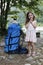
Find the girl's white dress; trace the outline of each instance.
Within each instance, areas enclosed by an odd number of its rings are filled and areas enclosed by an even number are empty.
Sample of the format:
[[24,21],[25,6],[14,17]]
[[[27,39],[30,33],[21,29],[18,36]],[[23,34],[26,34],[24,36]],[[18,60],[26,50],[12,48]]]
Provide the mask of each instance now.
[[[26,26],[28,27],[26,33],[25,41],[28,42],[28,41],[36,43],[37,40],[36,35],[36,28],[34,28],[32,24],[29,22]],[[36,23],[36,20],[32,22],[33,24]]]

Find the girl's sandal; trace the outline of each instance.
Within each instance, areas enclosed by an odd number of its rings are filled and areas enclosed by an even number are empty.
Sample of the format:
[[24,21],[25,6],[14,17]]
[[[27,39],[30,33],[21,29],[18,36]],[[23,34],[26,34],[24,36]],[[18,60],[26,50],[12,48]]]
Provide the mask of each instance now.
[[32,52],[32,56],[34,57],[36,55],[35,52]]
[[31,52],[26,55],[30,57],[31,56]]

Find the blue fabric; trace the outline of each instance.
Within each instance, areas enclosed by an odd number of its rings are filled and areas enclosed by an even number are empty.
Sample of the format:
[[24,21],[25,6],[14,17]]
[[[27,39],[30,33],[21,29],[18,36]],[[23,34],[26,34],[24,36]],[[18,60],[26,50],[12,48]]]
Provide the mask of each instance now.
[[11,34],[12,38],[14,36],[20,36],[20,31],[21,29],[19,24],[16,24],[12,23],[8,28],[8,34],[9,36],[12,32],[12,36]]
[[4,49],[5,52],[14,51],[17,49],[18,49],[19,45],[17,44],[13,45],[5,46],[5,51]]
[[10,25],[9,25],[8,29],[8,33],[6,37],[5,38],[5,50],[4,48],[5,52],[7,52],[12,51],[17,49],[19,47],[20,39],[20,33],[21,35],[20,31],[21,29],[19,24],[13,23]]
[[10,38],[10,41],[9,38],[5,38],[5,45],[9,45],[9,41],[11,45],[12,44],[18,44],[20,42],[20,38],[18,37],[14,38]]

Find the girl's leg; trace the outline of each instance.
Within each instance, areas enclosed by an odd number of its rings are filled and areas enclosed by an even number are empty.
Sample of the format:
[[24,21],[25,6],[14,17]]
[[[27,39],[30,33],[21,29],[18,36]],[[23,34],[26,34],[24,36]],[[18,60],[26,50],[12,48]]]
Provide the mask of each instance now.
[[35,44],[33,43],[31,43],[32,51],[32,56],[35,56],[35,49],[36,51]]
[[32,43],[28,42],[28,52],[27,56],[30,56],[31,54],[31,44]]

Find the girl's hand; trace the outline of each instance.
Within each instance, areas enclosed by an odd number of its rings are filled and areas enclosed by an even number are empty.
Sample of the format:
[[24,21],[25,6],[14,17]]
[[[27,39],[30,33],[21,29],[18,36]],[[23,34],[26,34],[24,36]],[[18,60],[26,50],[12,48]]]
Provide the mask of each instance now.
[[35,29],[37,26],[36,20],[33,24],[31,21],[31,23]]
[[29,22],[32,23],[32,21]]

